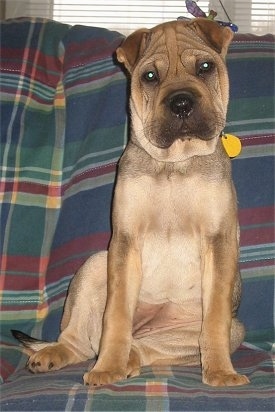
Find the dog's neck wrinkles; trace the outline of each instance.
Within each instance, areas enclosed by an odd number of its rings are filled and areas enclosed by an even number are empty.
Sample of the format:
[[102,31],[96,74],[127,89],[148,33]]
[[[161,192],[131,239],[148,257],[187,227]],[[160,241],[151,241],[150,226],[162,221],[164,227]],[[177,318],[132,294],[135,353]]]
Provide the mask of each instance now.
[[[220,141],[217,146],[217,150],[213,154],[206,156],[195,156],[184,161],[180,162],[164,162],[156,160],[149,155],[144,148],[130,141],[120,161],[120,176],[124,176],[126,178],[138,178],[144,175],[157,177],[161,175],[166,176],[168,180],[173,175],[181,175],[189,178],[193,175],[207,176],[207,180],[221,180],[226,179],[230,176],[231,170],[231,165],[230,160],[224,152]],[[127,166],[131,163],[131,167]]]

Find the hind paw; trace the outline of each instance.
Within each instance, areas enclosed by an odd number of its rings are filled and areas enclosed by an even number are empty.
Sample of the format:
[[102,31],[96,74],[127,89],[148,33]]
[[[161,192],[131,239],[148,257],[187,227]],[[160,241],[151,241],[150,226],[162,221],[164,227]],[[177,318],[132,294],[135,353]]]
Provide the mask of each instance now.
[[72,362],[69,361],[68,350],[63,345],[57,344],[52,346],[47,347],[40,350],[31,355],[26,365],[31,372],[36,373],[43,372],[47,372],[61,369]]

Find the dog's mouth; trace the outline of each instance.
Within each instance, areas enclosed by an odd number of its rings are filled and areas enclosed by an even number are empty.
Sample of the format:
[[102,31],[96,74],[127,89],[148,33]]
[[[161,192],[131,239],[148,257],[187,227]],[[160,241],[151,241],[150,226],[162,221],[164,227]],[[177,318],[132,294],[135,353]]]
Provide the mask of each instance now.
[[172,121],[155,122],[144,132],[151,144],[161,149],[167,149],[176,141],[190,141],[195,139],[199,139],[205,141],[209,141],[213,139],[222,132],[225,124],[224,120],[219,118],[219,116],[215,115],[212,121],[208,119],[204,121],[201,115],[199,120],[188,118],[182,118],[172,119]]

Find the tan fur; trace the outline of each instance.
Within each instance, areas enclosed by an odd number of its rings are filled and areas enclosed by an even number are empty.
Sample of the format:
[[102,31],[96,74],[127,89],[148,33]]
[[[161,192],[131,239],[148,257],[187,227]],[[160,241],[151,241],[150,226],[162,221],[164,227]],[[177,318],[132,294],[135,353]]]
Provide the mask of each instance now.
[[[114,197],[112,218],[113,232],[108,252],[101,252],[91,257],[78,272],[71,283],[62,321],[62,331],[56,345],[49,346],[31,354],[28,365],[33,372],[39,372],[98,357],[96,363],[84,376],[84,383],[92,385],[106,384],[140,374],[140,366],[154,364],[178,364],[189,365],[201,363],[204,383],[221,386],[247,384],[247,377],[236,374],[229,356],[243,340],[244,330],[236,315],[240,294],[240,281],[238,269],[238,242],[239,234],[235,191],[232,183],[230,162],[221,145],[220,134],[224,127],[228,100],[228,81],[224,58],[232,36],[231,31],[205,19],[197,19],[191,22],[176,21],[158,26],[151,30],[139,30],[126,39],[117,52],[118,60],[124,64],[131,76],[131,97],[132,129],[129,143],[120,161]],[[192,109],[186,114],[175,115],[171,102],[179,92],[191,96]],[[215,66],[210,73],[198,74],[198,66],[210,60]],[[157,83],[144,81],[144,73],[149,71],[157,73]]]

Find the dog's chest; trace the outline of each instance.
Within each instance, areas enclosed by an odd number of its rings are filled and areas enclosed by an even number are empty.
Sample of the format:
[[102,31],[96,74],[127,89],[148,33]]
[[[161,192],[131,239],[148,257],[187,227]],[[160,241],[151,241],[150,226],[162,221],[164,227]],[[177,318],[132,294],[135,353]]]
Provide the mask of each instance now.
[[147,216],[145,218],[147,222],[142,243],[142,262],[143,276],[140,299],[146,302],[154,303],[173,302],[177,304],[187,304],[200,300],[201,292],[201,238],[200,221],[202,214],[199,210],[200,196],[194,187],[194,182],[188,181],[183,183],[179,178],[172,178],[165,180],[156,185],[144,187],[147,191],[145,208]]

